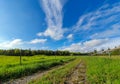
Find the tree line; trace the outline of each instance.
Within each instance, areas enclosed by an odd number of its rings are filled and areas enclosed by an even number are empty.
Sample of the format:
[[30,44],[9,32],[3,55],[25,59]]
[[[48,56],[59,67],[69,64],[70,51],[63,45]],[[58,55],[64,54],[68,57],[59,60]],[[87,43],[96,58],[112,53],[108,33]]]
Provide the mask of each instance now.
[[104,56],[109,55],[120,55],[120,47],[116,48],[118,47],[116,47],[112,49],[108,48],[107,50],[101,49],[101,51],[93,50],[95,51],[89,53],[92,55],[101,56],[102,55],[106,55]]
[[49,56],[54,55],[63,56],[76,55],[76,56],[79,55],[86,55],[87,53],[73,52],[65,51],[55,50],[57,51],[49,50],[38,50],[24,49],[12,49],[6,50],[0,49],[0,55],[14,56],[21,56],[19,55],[24,56],[28,56],[41,55],[48,55]]
[[75,52],[65,51],[55,50],[57,51],[49,50],[38,50],[24,49],[10,49],[8,50],[0,49],[0,55],[13,56],[28,56],[41,55],[45,55],[52,56],[56,55],[61,56],[71,56],[69,55],[74,56],[78,56],[82,55],[86,56],[84,55],[88,56],[93,55],[97,56],[106,55],[120,55],[120,48],[110,49],[109,47],[108,50],[101,49],[103,50],[99,51],[95,50],[92,52],[87,53]]

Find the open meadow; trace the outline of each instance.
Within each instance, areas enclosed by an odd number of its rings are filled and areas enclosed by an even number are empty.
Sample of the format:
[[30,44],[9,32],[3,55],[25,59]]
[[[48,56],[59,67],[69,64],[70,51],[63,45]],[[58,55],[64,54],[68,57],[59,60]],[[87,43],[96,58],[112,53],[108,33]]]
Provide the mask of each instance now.
[[[113,56],[110,58],[106,56],[81,56],[76,58],[78,59],[76,60],[75,61],[70,63],[67,65],[63,66],[63,67],[52,71],[48,74],[43,76],[42,78],[32,81],[30,84],[65,84],[64,82],[66,78],[64,78],[68,75],[67,74],[74,72],[75,65],[76,67],[80,62],[80,61],[85,63],[86,67],[86,70],[85,70],[81,72],[85,72],[84,76],[83,73],[79,72],[80,75],[78,77],[76,81],[75,80],[71,82],[74,84],[78,84],[78,82],[82,82],[79,84],[120,84],[120,57],[118,56],[113,57],[115,56]],[[82,68],[81,66],[79,69],[79,71],[81,67]],[[69,82],[68,84],[70,84]],[[84,77],[85,76],[87,77]],[[77,80],[77,83],[76,82]]]
[[52,67],[59,65],[61,65],[70,61],[74,59],[74,57],[72,57],[68,56],[70,57],[65,56],[67,57],[61,56],[43,56],[37,55],[39,56],[22,56],[21,61],[21,65],[20,62],[20,57],[18,56],[0,56],[0,81],[4,81],[17,78],[24,76],[29,75],[36,72],[40,70],[46,70]]
[[93,84],[120,84],[120,56],[110,56],[112,57],[107,56],[103,56],[99,57],[100,56],[96,57],[98,56],[89,56],[85,57],[81,57],[82,61],[83,59],[87,66],[86,75],[87,73],[87,79],[88,83]]
[[[78,84],[76,83],[81,82],[81,84],[86,84],[84,83],[91,84],[120,84],[120,57],[118,56],[110,56],[112,57],[104,56],[46,56],[39,55],[35,56],[22,56],[22,60],[20,65],[20,57],[18,56],[0,56],[0,80],[3,81],[14,80],[14,79],[23,77],[29,75],[33,75],[31,74],[36,73],[39,71],[49,70],[51,67],[58,66],[58,67],[51,70],[46,74],[45,74],[41,77],[34,80],[32,80],[28,83],[33,84],[67,84],[64,82],[69,81],[73,83],[74,84]],[[80,64],[84,64],[84,67],[83,69],[82,65]],[[78,71],[77,74],[73,74],[77,72],[74,71]],[[77,66],[80,65],[80,67]],[[62,65],[60,66],[57,65]],[[12,84],[11,82],[10,84]]]

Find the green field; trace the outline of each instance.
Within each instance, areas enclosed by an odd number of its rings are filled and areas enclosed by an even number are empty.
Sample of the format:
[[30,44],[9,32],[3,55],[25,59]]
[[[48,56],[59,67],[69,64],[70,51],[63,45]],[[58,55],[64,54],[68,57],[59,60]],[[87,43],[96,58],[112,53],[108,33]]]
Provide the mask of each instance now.
[[96,57],[92,56],[90,57],[81,57],[82,61],[83,59],[87,65],[87,73],[86,71],[87,75],[87,79],[90,84],[120,84],[120,57],[118,56],[112,56],[111,58],[106,56]]
[[[29,84],[63,84],[64,79],[67,74],[80,62],[80,60],[84,61],[85,64],[86,62],[86,66],[87,68],[86,73],[87,83],[90,84],[120,84],[120,57],[116,56],[117,57],[112,57],[110,58],[105,56],[103,57],[104,56],[99,57],[91,56],[82,56],[81,58],[81,56],[77,58],[78,59],[74,61],[69,63],[69,64],[64,66],[61,68],[54,70],[48,74],[39,79],[33,81]],[[79,59],[79,62],[78,61]]]
[[27,75],[29,75],[36,72],[40,70],[46,70],[54,66],[60,65],[70,61],[74,59],[73,57],[67,56],[66,57],[62,56],[26,56],[28,57],[22,56],[22,65],[20,65],[20,57],[16,56],[0,56],[0,80],[3,81],[4,81],[17,78]]
[[[47,74],[46,74],[40,78],[37,79],[30,82],[30,84],[63,84],[63,83],[65,80],[66,75],[70,74],[78,64],[82,61],[84,62],[87,68],[86,69],[86,73],[87,83],[92,84],[120,84],[120,57],[118,56],[112,56],[111,58],[106,56],[76,56],[78,57],[72,56],[43,56],[37,55],[39,56],[22,56],[22,65],[20,65],[20,57],[16,56],[0,56],[0,80],[3,81],[14,79],[35,73],[40,70],[46,70],[50,69],[50,68],[58,65],[62,65],[63,66],[54,69],[50,72]],[[66,63],[68,64],[65,64]]]
[[67,75],[71,73],[74,69],[81,61],[81,59],[79,58],[69,63],[68,64],[54,70],[53,70],[46,75],[45,75],[41,78],[33,81],[29,83],[32,84],[64,84],[64,82],[66,78]]

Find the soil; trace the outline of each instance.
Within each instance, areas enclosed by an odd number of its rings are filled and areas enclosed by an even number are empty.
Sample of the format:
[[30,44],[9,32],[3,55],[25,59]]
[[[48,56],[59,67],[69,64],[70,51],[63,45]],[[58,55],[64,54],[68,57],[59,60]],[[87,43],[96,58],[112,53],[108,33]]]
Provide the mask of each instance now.
[[[86,65],[83,61],[75,67],[71,72],[72,73],[70,73],[66,76],[64,84],[88,84],[86,80]],[[54,69],[59,68],[57,67],[62,67],[62,65],[54,67],[49,70],[45,71],[40,71],[32,75],[23,77],[21,78],[11,80],[7,82],[1,83],[0,84],[27,84],[31,81],[42,77],[44,75],[48,73]]]
[[72,71],[69,75],[68,74],[65,81],[64,84],[88,84],[86,80],[86,64],[83,62],[82,62],[77,66],[76,66],[74,70],[73,69],[73,73]]
[[0,83],[1,84],[27,84],[31,81],[42,77],[44,75],[48,73],[57,68],[61,67],[66,64],[65,62],[65,64],[53,67],[48,70],[44,71],[40,71],[29,76],[26,76],[21,78],[15,79],[2,83]]

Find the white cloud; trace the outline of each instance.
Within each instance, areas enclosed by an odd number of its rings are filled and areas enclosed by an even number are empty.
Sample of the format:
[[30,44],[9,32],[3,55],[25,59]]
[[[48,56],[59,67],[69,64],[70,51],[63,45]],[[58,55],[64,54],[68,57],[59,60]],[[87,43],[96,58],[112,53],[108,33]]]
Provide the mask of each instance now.
[[15,39],[11,41],[8,41],[0,43],[0,48],[6,48],[4,49],[12,48],[16,48],[20,45],[23,44],[22,40],[20,39]]
[[[27,49],[29,47],[30,49],[30,47],[34,49],[33,47],[36,47],[30,44],[38,44],[39,43],[43,44],[48,40],[46,39],[34,39],[30,41],[24,41],[21,39],[13,39],[15,40],[8,41],[0,42],[0,49],[4,49],[17,48]],[[44,46],[41,46],[41,50],[42,48]],[[37,50],[37,47],[36,48]]]
[[42,7],[46,15],[46,20],[48,27],[45,31],[46,32],[41,32],[37,35],[40,36],[49,36],[53,39],[55,40],[59,40],[63,38],[64,30],[62,28],[62,19],[63,21],[62,8],[63,6],[61,1],[59,0],[41,0]]
[[96,49],[98,50],[111,48],[111,49],[115,47],[116,45],[117,47],[120,46],[120,38],[119,37],[117,38],[112,38],[110,39],[106,42],[101,45],[97,46]]
[[[119,20],[120,16],[120,2],[118,3],[116,3],[112,5],[107,4],[102,6],[95,11],[90,12],[81,16],[76,24],[75,26],[74,24],[72,31],[73,29],[75,34],[78,33],[80,34],[81,33],[85,35],[90,35],[85,37],[89,37],[93,40],[89,40],[84,42],[74,43],[69,46],[65,46],[61,49],[73,51],[87,52],[91,51],[95,49],[100,50],[102,49],[113,48],[120,45],[120,38],[116,38],[119,36],[120,36],[120,18]],[[91,33],[92,33],[94,32],[96,33],[91,35]]]
[[63,30],[60,28],[56,28],[58,27],[54,26],[50,28],[49,28],[44,32],[44,36],[49,36],[55,40],[60,40],[63,36]]
[[44,43],[48,40],[46,39],[34,39],[29,42],[31,44]]
[[[102,48],[107,48],[111,46],[105,46],[105,45],[108,45],[108,42],[111,41],[109,39],[93,39],[93,40],[86,41],[82,43],[82,42],[79,42],[79,43],[73,43],[73,44],[71,44],[70,46],[65,46],[62,48],[64,50],[74,51],[74,52],[88,52],[94,50],[94,49],[98,49],[98,50]],[[102,46],[102,47],[101,47]],[[104,47],[103,46],[104,46]]]
[[84,50],[81,43],[74,43],[69,46],[66,46],[62,47],[62,50],[66,50],[76,52],[84,52]]
[[67,39],[72,40],[73,38],[73,34],[69,34],[67,37]]
[[86,14],[85,14],[79,18],[79,20],[73,28],[75,31],[76,32],[80,32],[78,31],[84,30],[86,31],[87,29],[87,31],[92,29],[92,30],[96,31],[97,30],[106,28],[107,29],[113,26],[114,24],[119,23],[120,23],[120,18],[119,20],[120,16],[120,3],[116,3],[112,5],[107,4],[102,6],[95,11],[90,12]]
[[108,38],[120,35],[120,23],[118,24],[119,23],[112,25],[110,28],[110,29],[105,30],[105,31],[93,34],[90,38]]
[[41,32],[37,33],[37,36],[41,36],[45,35]]
[[98,46],[108,41],[108,39],[92,39],[94,40],[87,41],[83,43],[84,46],[89,47],[93,47]]

